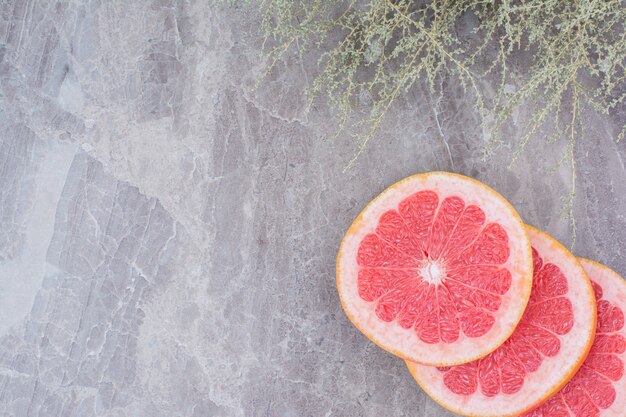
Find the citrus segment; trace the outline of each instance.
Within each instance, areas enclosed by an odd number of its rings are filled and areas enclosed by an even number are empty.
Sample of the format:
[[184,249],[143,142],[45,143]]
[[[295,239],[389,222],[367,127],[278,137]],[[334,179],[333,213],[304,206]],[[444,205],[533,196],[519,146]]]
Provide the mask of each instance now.
[[[594,291],[590,282],[576,258],[561,245],[546,234],[528,226],[533,256],[534,276],[530,298],[522,319],[510,338],[495,351],[478,360],[458,366],[436,368],[407,362],[409,369],[417,381],[431,397],[445,407],[460,414],[474,416],[512,416],[517,415],[535,407],[560,389],[580,367],[592,344],[596,322]],[[605,315],[613,317],[613,313],[607,309]],[[607,362],[595,366],[612,366]]]
[[596,336],[588,356],[579,371],[562,390],[538,408],[526,414],[527,417],[626,417],[626,377],[624,373],[624,364],[626,360],[626,329],[624,323],[624,312],[626,308],[626,284],[622,278],[611,270],[592,261],[580,259],[581,264],[592,281],[597,305],[597,319]]
[[435,172],[411,176],[390,187],[369,204],[353,223],[342,241],[337,262],[337,286],[344,310],[357,328],[381,347],[403,358],[431,365],[454,365],[474,360],[494,350],[510,336],[521,317],[529,298],[532,279],[532,256],[526,232],[518,215],[506,200],[490,188],[475,180],[452,173]]

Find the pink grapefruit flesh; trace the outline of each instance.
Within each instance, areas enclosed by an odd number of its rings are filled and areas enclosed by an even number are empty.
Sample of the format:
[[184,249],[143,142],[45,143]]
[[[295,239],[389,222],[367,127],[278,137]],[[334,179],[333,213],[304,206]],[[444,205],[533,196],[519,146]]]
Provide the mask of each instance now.
[[476,361],[458,366],[437,368],[407,362],[409,369],[416,380],[429,395],[444,407],[459,414],[470,416],[516,416],[540,404],[560,389],[575,373],[581,365],[590,349],[594,337],[596,322],[596,312],[594,295],[591,283],[577,259],[562,246],[548,235],[528,226],[528,233],[533,250],[534,274],[531,296],[523,317],[511,337],[494,352]]
[[532,281],[532,255],[526,231],[517,213],[505,199],[489,187],[468,177],[444,172],[433,172],[409,177],[388,188],[368,205],[353,223],[342,241],[337,260],[337,286],[343,307],[353,324],[380,347],[405,359],[425,364],[445,366],[469,362],[492,352],[508,338],[521,318],[529,298]]
[[618,274],[606,267],[595,262],[584,259],[579,260],[593,284],[597,305],[598,316],[595,339],[588,356],[580,369],[570,382],[554,396],[538,408],[524,416],[529,417],[626,417],[626,377],[624,373],[624,365],[626,361],[626,331],[624,315],[626,308],[626,283]]

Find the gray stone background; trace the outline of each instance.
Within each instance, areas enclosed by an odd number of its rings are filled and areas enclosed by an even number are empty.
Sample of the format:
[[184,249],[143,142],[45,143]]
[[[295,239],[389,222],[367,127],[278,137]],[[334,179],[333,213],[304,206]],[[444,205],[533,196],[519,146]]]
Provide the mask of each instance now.
[[[529,110],[521,107],[509,129],[510,140],[487,163],[481,159],[485,138],[471,103],[455,83],[445,82],[438,96],[419,86],[395,105],[377,135],[351,170],[342,172],[359,145],[345,136],[325,141],[332,129],[332,110],[321,104],[306,114],[303,91],[315,74],[315,59],[302,61],[294,53],[255,91],[254,85],[265,65],[260,56],[259,17],[254,8],[214,7],[208,1],[44,0],[1,0],[0,15],[0,416],[447,416],[416,386],[401,361],[375,347],[348,322],[340,307],[334,280],[335,255],[342,235],[363,206],[387,186],[410,174],[431,170],[451,170],[481,179],[508,197],[526,220],[570,244],[570,228],[560,213],[562,198],[572,187],[569,168],[547,173],[559,160],[564,142],[548,145],[539,131],[517,164],[508,164]],[[617,123],[609,117],[585,111],[585,128],[576,147],[577,169],[575,212],[579,227],[575,253],[596,259],[625,274],[626,141],[616,145]]]

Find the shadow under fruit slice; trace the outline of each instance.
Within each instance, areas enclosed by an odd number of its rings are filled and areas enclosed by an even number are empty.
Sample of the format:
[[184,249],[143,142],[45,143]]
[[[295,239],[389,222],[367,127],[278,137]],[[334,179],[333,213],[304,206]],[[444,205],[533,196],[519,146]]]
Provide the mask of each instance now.
[[565,387],[549,400],[535,410],[524,416],[530,417],[626,417],[626,376],[624,372],[624,365],[626,361],[626,331],[624,313],[626,309],[626,282],[617,273],[602,265],[586,259],[579,259],[582,265],[592,282],[597,303],[598,316],[595,339],[588,356],[579,371]]
[[400,357],[425,364],[450,365],[468,362],[484,356],[498,347],[510,336],[521,317],[529,298],[532,281],[532,256],[529,241],[521,219],[509,203],[491,188],[471,178],[444,172],[432,172],[409,177],[393,185],[368,204],[348,230],[342,242],[337,259],[337,285],[343,308],[353,324],[380,347]]
[[522,318],[511,337],[494,352],[476,361],[453,367],[430,367],[407,362],[410,372],[423,389],[436,401],[444,407],[459,414],[470,416],[516,416],[536,407],[563,387],[577,371],[587,355],[594,339],[596,324],[596,304],[591,283],[577,259],[559,243],[548,235],[538,230],[527,226],[533,252],[534,276],[530,300]]

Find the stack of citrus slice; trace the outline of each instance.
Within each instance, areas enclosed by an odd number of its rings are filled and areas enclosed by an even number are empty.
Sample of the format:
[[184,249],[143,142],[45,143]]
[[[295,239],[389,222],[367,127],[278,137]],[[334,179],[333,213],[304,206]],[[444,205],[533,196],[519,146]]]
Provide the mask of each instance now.
[[433,172],[409,177],[390,187],[370,203],[356,219],[342,241],[337,262],[337,286],[343,307],[353,324],[380,347],[404,359],[415,380],[438,403],[456,413],[469,416],[626,416],[626,378],[624,374],[626,343],[624,312],[626,308],[626,283],[616,273],[592,261],[580,260],[547,234],[524,224],[512,206],[499,194],[480,182],[457,174]]

